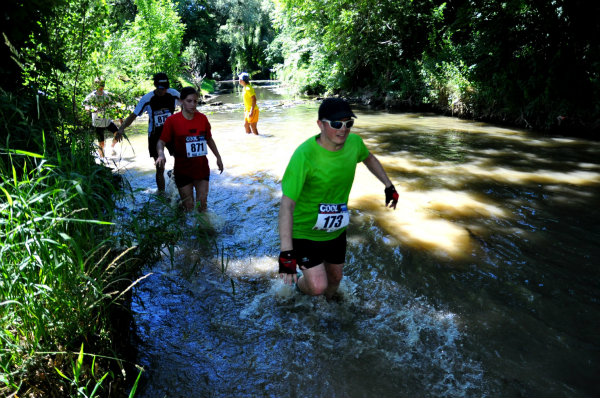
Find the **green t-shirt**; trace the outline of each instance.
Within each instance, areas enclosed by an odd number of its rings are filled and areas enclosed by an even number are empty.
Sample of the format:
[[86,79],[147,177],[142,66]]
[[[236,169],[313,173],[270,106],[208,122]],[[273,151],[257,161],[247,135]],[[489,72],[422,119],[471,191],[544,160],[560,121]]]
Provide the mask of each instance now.
[[345,227],[330,231],[314,229],[320,214],[321,204],[340,204],[346,207],[355,174],[356,164],[363,161],[369,156],[369,152],[360,136],[350,133],[342,149],[338,151],[330,151],[320,146],[316,140],[318,136],[313,136],[298,147],[292,156],[282,179],[282,193],[296,202],[293,217],[293,238],[308,239],[318,241],[324,241],[336,238],[344,231]]

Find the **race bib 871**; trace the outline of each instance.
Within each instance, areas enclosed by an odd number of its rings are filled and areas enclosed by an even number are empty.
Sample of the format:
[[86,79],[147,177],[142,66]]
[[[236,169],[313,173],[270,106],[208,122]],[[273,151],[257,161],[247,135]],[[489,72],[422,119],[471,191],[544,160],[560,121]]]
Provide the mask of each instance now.
[[186,139],[186,153],[188,158],[203,156],[207,156],[207,145],[206,140],[204,136],[187,136]]
[[345,227],[349,224],[349,214],[347,204],[330,204],[320,203],[318,209],[318,215],[316,223],[313,229],[331,232],[336,231]]

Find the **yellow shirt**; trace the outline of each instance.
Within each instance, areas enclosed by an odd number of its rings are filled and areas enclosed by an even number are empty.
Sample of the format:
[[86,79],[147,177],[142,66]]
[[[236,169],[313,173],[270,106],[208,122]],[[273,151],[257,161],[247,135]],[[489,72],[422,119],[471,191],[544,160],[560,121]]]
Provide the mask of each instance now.
[[[250,110],[252,106],[252,97],[255,96],[255,91],[251,84],[247,84],[243,89],[243,97],[244,107],[246,112],[250,111]],[[254,109],[258,109],[258,105],[256,105]]]

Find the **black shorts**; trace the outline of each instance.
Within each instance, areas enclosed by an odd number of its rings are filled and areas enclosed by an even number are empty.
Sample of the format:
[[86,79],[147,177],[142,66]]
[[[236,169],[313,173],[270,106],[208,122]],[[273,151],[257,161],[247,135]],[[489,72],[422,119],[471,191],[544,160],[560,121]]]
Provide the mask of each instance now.
[[118,130],[117,126],[112,122],[106,127],[95,127],[96,137],[99,143],[100,142],[104,142],[105,140],[104,132],[105,130],[109,130],[114,135]]
[[149,153],[152,158],[157,159],[158,157],[157,147],[157,143],[160,137],[160,133],[154,133],[149,135],[148,140],[148,147]]
[[[174,176],[176,187],[181,188],[192,183],[196,180],[194,178],[184,175],[183,176],[175,174],[175,178]],[[209,180],[209,176],[204,177],[206,178],[201,178],[200,180],[210,181]]]
[[346,230],[340,236],[334,239],[326,241],[317,241],[306,239],[293,239],[293,246],[297,261],[298,266],[302,268],[309,269],[325,262],[332,264],[341,264],[345,263],[345,258],[347,242],[346,237]]
[[[156,159],[158,158],[157,145],[158,141],[160,138],[160,132],[152,134],[151,134],[148,139],[148,147],[149,153],[152,158]],[[170,142],[165,144],[165,146],[171,155],[172,157],[174,153],[174,145],[172,141]]]

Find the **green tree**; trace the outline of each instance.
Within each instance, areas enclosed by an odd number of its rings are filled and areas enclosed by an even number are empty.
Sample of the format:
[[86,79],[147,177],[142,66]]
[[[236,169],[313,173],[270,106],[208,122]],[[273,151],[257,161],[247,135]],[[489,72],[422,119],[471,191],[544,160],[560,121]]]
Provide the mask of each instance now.
[[212,77],[213,72],[217,71],[226,61],[221,47],[217,41],[218,29],[219,25],[215,6],[205,0],[178,0],[176,3],[178,13],[181,17],[182,22],[186,28],[183,40],[183,47],[184,49],[183,58],[189,74],[196,83],[200,82],[206,76]]
[[229,46],[230,51],[229,60],[231,71],[235,74],[243,70],[250,72],[255,77],[260,73],[267,78],[271,67],[267,60],[266,51],[275,34],[271,21],[271,15],[274,10],[272,0],[249,0],[242,3],[238,0],[219,1],[217,7],[220,13],[227,16],[226,21],[220,25],[219,40]]
[[600,117],[596,99],[599,92],[600,38],[600,27],[594,19],[600,10],[600,3],[593,2],[557,0],[549,2],[539,2],[531,0],[516,0],[497,2],[486,0],[475,0],[463,6],[461,18],[455,22],[453,29],[471,33],[455,39],[463,49],[462,54],[467,63],[472,65],[471,75],[476,87],[476,105],[480,114],[535,127],[550,127],[556,123],[556,117],[562,115],[579,124],[591,124]]
[[4,90],[13,91],[21,88],[23,84],[22,71],[24,62],[31,62],[23,59],[25,50],[32,47],[34,42],[43,42],[48,45],[47,28],[44,21],[56,14],[59,8],[65,5],[65,0],[16,0],[4,4],[2,8],[3,20],[1,31],[2,35],[0,42],[0,54],[4,60],[0,66],[0,85]]
[[[278,26],[284,35],[288,35],[285,58],[297,58],[296,67],[306,67],[319,77],[322,82],[321,86],[328,90],[350,89],[360,87],[393,87],[404,70],[421,57],[428,44],[428,36],[432,26],[437,22],[436,13],[439,2],[432,1],[390,0],[377,1],[373,0],[360,1],[338,0],[334,1],[316,0],[303,1],[297,0],[280,0],[278,4],[279,17]],[[287,51],[296,51],[298,46],[303,46],[303,57],[296,57]]]
[[138,8],[138,13],[134,22],[133,31],[141,47],[145,52],[151,63],[151,67],[156,71],[163,71],[168,74],[175,75],[180,71],[181,64],[179,56],[181,51],[181,44],[185,27],[181,22],[174,5],[170,0],[136,0],[136,4]]
[[181,69],[181,62],[180,57],[182,40],[185,28],[181,22],[173,3],[168,0],[135,0],[138,11],[133,24],[127,25],[121,36],[115,44],[121,60],[125,62],[123,66],[136,77],[143,75],[150,75],[157,72],[162,71],[172,76],[177,76]]
[[[83,78],[94,73],[90,60],[92,54],[105,41],[105,29],[108,7],[106,3],[100,0],[50,1],[50,7],[40,3],[40,10],[20,4],[8,20],[21,24],[22,34],[15,34],[12,28],[7,29],[6,39],[11,45],[12,58],[15,62],[9,63],[4,71],[11,76],[4,81],[3,87],[20,96],[25,104],[32,104],[31,115],[41,127],[39,131],[46,131],[48,141],[69,139],[68,132],[77,126],[82,96],[81,86]],[[43,137],[31,136],[26,131],[22,137],[16,131],[3,131],[3,134],[11,134],[12,145],[23,145],[26,149],[41,143]],[[41,113],[45,110],[49,111],[52,117]]]
[[374,98],[385,98],[388,104],[430,108],[449,112],[457,107],[463,115],[539,128],[551,128],[564,118],[575,126],[600,126],[600,105],[595,100],[600,92],[600,25],[593,20],[600,10],[600,2],[591,3],[580,0],[556,0],[545,2],[530,0],[357,0],[277,0],[275,24],[279,32],[268,53],[274,59],[279,59],[278,76],[307,91],[322,92],[371,92]]

